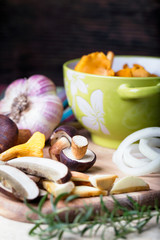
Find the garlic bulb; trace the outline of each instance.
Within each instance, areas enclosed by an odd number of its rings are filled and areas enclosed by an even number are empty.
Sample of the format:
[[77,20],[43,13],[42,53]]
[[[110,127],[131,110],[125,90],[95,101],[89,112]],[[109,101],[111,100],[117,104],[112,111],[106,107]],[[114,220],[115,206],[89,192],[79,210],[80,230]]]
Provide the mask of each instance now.
[[34,75],[26,79],[20,79],[16,80],[9,85],[5,92],[5,96],[0,102],[0,113],[6,115],[12,119],[17,125],[19,129],[29,129],[32,134],[37,131],[38,131],[44,134],[47,140],[50,136],[53,130],[59,123],[61,119],[63,112],[63,107],[62,103],[60,99],[56,94],[56,87],[54,83],[48,78],[42,75]]

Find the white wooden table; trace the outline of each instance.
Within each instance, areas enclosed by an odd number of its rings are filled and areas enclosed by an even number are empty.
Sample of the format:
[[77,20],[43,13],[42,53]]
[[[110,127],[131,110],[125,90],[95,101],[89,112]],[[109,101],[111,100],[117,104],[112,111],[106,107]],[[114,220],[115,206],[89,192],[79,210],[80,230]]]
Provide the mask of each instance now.
[[[0,216],[0,240],[38,240],[38,238],[36,237],[32,237],[28,235],[29,230],[31,229],[33,225],[28,223],[24,223],[11,220],[8,219]],[[133,240],[159,240],[160,232],[160,224],[158,227],[155,223],[155,219],[153,219],[147,226],[147,230],[144,232],[140,234],[135,233],[128,235],[128,238],[126,239]],[[81,240],[82,238],[82,237],[73,235],[68,233],[67,232],[64,236],[63,240]],[[108,231],[107,234],[107,240],[113,239],[113,235],[112,231]],[[96,237],[91,238],[85,237],[83,239],[85,240],[94,239],[100,240],[100,237],[98,236]]]

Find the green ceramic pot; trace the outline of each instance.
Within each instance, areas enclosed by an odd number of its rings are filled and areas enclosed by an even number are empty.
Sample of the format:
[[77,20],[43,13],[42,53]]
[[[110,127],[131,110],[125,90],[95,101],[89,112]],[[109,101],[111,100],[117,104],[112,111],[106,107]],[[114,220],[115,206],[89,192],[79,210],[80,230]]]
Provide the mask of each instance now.
[[[128,135],[137,130],[148,127],[156,126],[160,126],[160,77],[139,78],[113,77],[102,76],[90,74],[81,73],[73,70],[78,60],[78,59],[66,62],[63,66],[64,84],[69,103],[77,119],[91,134],[92,141],[99,145],[110,148],[117,148],[121,141]],[[126,62],[131,68],[134,63],[140,64],[145,67],[145,69],[152,73],[156,74],[160,76],[160,58],[149,57],[123,56],[119,56],[114,58],[113,69],[116,71],[122,68]]]

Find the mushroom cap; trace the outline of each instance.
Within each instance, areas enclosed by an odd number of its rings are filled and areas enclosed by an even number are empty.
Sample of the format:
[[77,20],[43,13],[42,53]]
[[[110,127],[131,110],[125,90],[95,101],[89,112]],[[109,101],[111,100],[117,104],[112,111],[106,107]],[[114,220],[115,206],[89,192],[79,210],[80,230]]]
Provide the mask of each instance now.
[[72,153],[71,148],[64,148],[60,153],[60,162],[61,162],[67,166],[71,171],[77,171],[84,172],[86,171],[93,166],[96,160],[96,156],[94,152],[88,149],[87,150],[85,156],[81,159],[76,159]]
[[69,125],[63,125],[59,126],[59,127],[55,129],[50,138],[50,145],[52,146],[57,140],[63,136],[65,136],[71,143],[71,138],[76,135],[78,134],[78,130],[74,127]]
[[0,124],[1,128],[0,139],[0,153],[1,153],[8,149],[12,147],[17,143],[18,135],[18,128],[15,122],[13,121],[8,117],[4,115],[0,114]]

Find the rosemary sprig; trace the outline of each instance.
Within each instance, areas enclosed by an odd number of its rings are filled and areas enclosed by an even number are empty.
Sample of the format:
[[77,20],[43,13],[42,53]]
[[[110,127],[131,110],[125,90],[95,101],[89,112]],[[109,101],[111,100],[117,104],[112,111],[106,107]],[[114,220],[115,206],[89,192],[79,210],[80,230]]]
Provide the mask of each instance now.
[[[25,203],[31,211],[37,214],[38,218],[36,221],[28,217],[26,218],[35,225],[30,231],[29,234],[31,236],[38,236],[40,240],[47,240],[56,238],[60,240],[63,236],[64,232],[69,232],[73,234],[77,234],[81,236],[88,234],[92,237],[96,235],[99,231],[101,239],[106,239],[105,236],[106,233],[110,227],[114,230],[114,239],[125,238],[130,233],[136,232],[140,233],[145,230],[146,224],[154,217],[156,217],[156,223],[159,224],[160,220],[160,209],[157,203],[155,203],[155,208],[151,212],[151,206],[141,206],[129,196],[128,197],[133,209],[129,209],[123,206],[113,196],[114,204],[114,209],[110,212],[106,206],[103,200],[103,196],[100,196],[100,210],[96,212],[95,211],[92,205],[84,205],[84,207],[76,210],[66,204],[77,197],[75,195],[69,196],[65,201],[65,207],[59,209],[57,206],[58,202],[64,197],[64,194],[54,198],[51,195],[51,203],[53,211],[49,214],[42,213],[42,208],[46,200],[47,196],[46,194],[40,201],[37,208],[33,208],[26,200]],[[70,211],[77,211],[73,220],[70,223]],[[61,221],[60,214],[65,214],[65,221]],[[117,214],[120,212],[124,213],[121,215]]]

